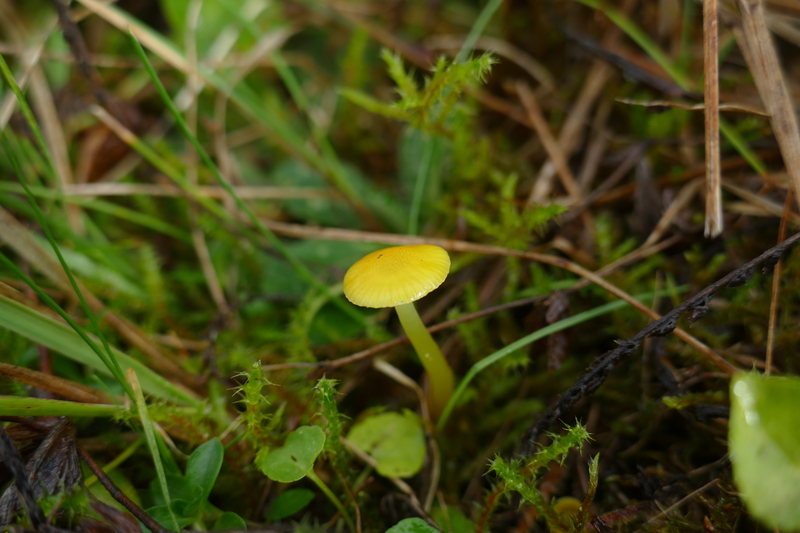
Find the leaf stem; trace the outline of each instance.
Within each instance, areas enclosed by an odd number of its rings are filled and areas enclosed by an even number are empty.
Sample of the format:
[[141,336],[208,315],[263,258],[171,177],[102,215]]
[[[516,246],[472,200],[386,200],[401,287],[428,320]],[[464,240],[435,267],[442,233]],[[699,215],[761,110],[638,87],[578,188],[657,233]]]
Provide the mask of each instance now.
[[341,502],[323,481],[317,476],[312,468],[306,475],[306,477],[315,483],[318,487],[336,507],[349,527],[350,531],[354,533],[356,529],[353,521],[349,514]]

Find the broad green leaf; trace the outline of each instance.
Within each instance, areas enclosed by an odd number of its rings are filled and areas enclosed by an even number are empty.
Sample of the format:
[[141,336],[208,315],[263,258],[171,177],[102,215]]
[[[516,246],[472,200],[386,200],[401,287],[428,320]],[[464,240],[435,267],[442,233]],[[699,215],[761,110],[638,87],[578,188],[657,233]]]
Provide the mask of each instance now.
[[188,460],[186,472],[186,481],[188,485],[200,487],[202,491],[200,497],[201,501],[207,499],[213,487],[223,462],[224,450],[222,443],[216,438],[214,438],[201,445],[193,451]]
[[387,533],[439,533],[439,531],[420,518],[409,518],[401,521],[385,532]]
[[[84,341],[71,328],[4,296],[0,296],[0,327],[4,327],[37,343],[45,346],[75,361],[85,365],[105,375],[110,375],[108,368]],[[111,347],[123,372],[130,368],[134,369],[145,393],[161,398],[197,406],[201,403],[197,398],[158,375],[145,365]]]
[[285,491],[276,498],[269,509],[266,520],[269,521],[276,521],[290,516],[306,507],[314,498],[315,493],[308,489],[290,489]]
[[729,448],[733,465],[734,478],[742,498],[752,515],[771,527],[787,531],[800,528],[800,467],[800,412],[797,407],[800,396],[800,377],[776,377],[766,378],[756,373],[743,373],[734,377],[731,383],[731,407],[729,433]]
[[161,505],[149,508],[146,511],[150,516],[167,529],[176,527],[182,529],[190,525],[195,521],[195,517],[187,517],[183,514],[188,504],[185,500],[173,500],[171,506]]
[[[292,216],[309,224],[324,226],[347,227],[359,226],[359,219],[347,203],[338,198],[320,196],[316,198],[307,198],[295,200],[287,199],[282,202],[283,209]],[[278,164],[270,174],[271,182],[279,186],[314,189],[322,191],[330,190],[328,183],[318,171],[296,160],[290,160]]]
[[431,517],[441,526],[444,533],[473,533],[475,530],[475,526],[463,513],[453,506],[449,506],[445,508],[435,507],[431,512]]
[[314,461],[323,448],[326,439],[324,431],[319,426],[302,426],[290,434],[286,440],[284,446],[273,451],[262,460],[256,459],[257,466],[272,480],[285,483],[289,483],[302,479],[313,467]]
[[[165,459],[165,477],[169,491],[170,496],[174,502],[180,500],[187,504],[197,500],[202,492],[202,488],[195,486],[189,486],[184,475],[170,472],[171,468]],[[154,505],[165,505],[165,501],[159,484],[159,480],[154,478],[149,485],[150,497]],[[162,449],[162,459],[164,456]]]
[[377,461],[377,472],[388,477],[409,477],[414,475],[422,468],[425,457],[425,443],[423,427],[418,416],[411,411],[405,410],[402,414],[392,412],[380,414],[368,417],[354,426],[347,437],[355,446],[368,453]]
[[245,521],[237,514],[232,512],[224,512],[215,523],[211,531],[222,531],[235,530],[242,531],[247,529]]

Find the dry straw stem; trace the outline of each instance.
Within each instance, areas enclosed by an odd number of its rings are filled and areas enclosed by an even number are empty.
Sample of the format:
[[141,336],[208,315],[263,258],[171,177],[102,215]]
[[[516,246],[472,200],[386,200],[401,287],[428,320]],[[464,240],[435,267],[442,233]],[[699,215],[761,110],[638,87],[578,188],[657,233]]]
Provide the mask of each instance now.
[[[102,183],[98,182],[65,186],[64,191],[65,196],[120,196],[141,195],[163,197],[187,197],[186,193],[177,186],[170,184],[109,183]],[[329,189],[304,187],[246,186],[232,187],[240,198],[250,200],[289,200],[304,199],[337,198],[337,194]],[[212,199],[226,199],[228,195],[224,188],[217,186],[198,186],[197,191],[200,196]]]
[[41,372],[0,362],[0,376],[56,394],[70,401],[85,403],[102,404],[108,404],[112,403],[111,399],[102,391],[62,378]]
[[781,205],[766,197],[752,192],[725,179],[722,184],[725,189],[746,201],[748,206],[752,207],[747,214],[758,214],[782,217],[786,216],[791,223],[796,226],[800,226],[800,216],[790,211],[786,213]]
[[734,34],[752,75],[759,93],[771,118],[772,127],[784,161],[796,201],[800,201],[800,133],[794,108],[767,24],[763,2],[759,0],[737,0],[741,13],[741,23],[734,26]]
[[[611,79],[614,69],[602,59],[595,59],[589,69],[583,86],[568,114],[558,136],[558,141],[564,154],[570,155],[577,147],[591,111],[607,82]],[[526,206],[530,207],[547,201],[552,189],[552,181],[556,171],[555,163],[549,159],[540,169],[528,198]],[[616,25],[610,25],[607,30],[602,42],[604,48],[610,49],[615,46],[622,34]],[[634,0],[624,0],[621,4],[621,10],[627,13],[637,4]]]
[[[774,269],[771,300],[769,314],[768,334],[765,361],[765,376],[769,377],[772,367],[773,356],[777,318],[777,308],[781,276],[782,258],[776,262]],[[792,194],[790,190],[786,197],[779,230],[778,243],[782,242],[785,238],[788,216],[791,212]]]
[[718,19],[717,0],[704,0],[703,4],[704,36],[704,61],[705,83],[704,89],[705,111],[705,146],[706,180],[705,236],[713,238],[719,235],[723,229],[721,191],[720,146],[719,123],[719,79],[718,56],[719,43],[718,36]]
[[[387,477],[401,492],[407,495],[413,508],[422,516],[426,518],[426,520],[431,521],[430,517],[424,511],[420,502],[413,489],[406,482],[399,478],[395,477]],[[362,461],[376,470],[378,464],[376,460],[368,454],[357,447],[343,436],[340,439],[341,443],[353,453],[357,457]]]
[[694,180],[685,185],[678,193],[673,200],[670,205],[664,212],[655,227],[642,246],[647,247],[652,245],[659,241],[672,223],[677,215],[681,213],[699,190],[702,184],[701,180]]
[[555,166],[564,188],[569,195],[577,198],[581,192],[569,167],[567,159],[559,143],[553,135],[542,112],[535,96],[526,83],[520,81],[516,83],[516,91],[527,113],[529,120],[533,126],[549,157]]
[[[596,60],[590,69],[582,89],[571,108],[558,136],[558,141],[563,153],[571,154],[577,146],[589,114],[595,102],[600,95],[604,86],[611,77],[613,69],[602,61]],[[529,207],[545,202],[551,193],[552,185],[552,180],[556,173],[556,165],[549,159],[540,170],[527,201],[527,206]],[[526,120],[526,125],[533,126]]]
[[[630,98],[620,98],[615,98],[615,101],[621,103],[629,105],[641,106],[649,108],[672,108],[689,111],[705,111],[706,105],[703,103],[690,104],[685,102],[666,100],[642,100]],[[766,111],[759,107],[754,107],[746,104],[734,102],[727,102],[725,103],[719,103],[718,108],[720,112],[724,111],[751,114],[768,118],[771,117]]]

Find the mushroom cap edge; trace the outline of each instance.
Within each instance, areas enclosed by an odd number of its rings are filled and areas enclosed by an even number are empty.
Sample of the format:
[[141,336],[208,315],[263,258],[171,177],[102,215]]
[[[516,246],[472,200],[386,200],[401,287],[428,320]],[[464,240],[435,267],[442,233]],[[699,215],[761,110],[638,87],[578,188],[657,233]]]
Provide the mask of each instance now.
[[352,265],[345,275],[343,288],[346,298],[352,303],[363,307],[376,308],[393,307],[415,301],[423,297],[441,285],[448,275],[450,267],[450,259],[447,251],[436,245],[406,245],[386,248],[370,253]]

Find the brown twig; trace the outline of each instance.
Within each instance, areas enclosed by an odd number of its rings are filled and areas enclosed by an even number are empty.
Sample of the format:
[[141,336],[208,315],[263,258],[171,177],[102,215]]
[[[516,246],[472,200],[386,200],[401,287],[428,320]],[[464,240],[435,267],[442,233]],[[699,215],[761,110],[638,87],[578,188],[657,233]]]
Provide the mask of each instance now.
[[77,448],[79,454],[83,460],[109,494],[143,524],[154,533],[171,533],[171,531],[164,528],[121,491],[82,446],[78,445]]
[[577,198],[581,192],[569,167],[566,157],[557,140],[550,129],[534,94],[525,82],[518,81],[515,86],[517,93],[530,121],[533,126],[549,157],[555,166],[565,190],[569,195]]

